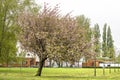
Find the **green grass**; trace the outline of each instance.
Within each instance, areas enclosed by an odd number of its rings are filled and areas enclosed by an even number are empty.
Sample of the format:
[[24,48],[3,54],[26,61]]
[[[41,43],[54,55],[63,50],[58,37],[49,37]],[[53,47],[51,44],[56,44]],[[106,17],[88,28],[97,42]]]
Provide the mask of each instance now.
[[17,68],[0,68],[0,80],[120,80],[120,73],[116,68],[116,72],[115,73],[113,68],[111,74],[109,73],[109,69],[105,69],[105,75],[103,75],[102,68],[98,68],[97,71],[97,75],[98,76],[94,77],[94,69],[92,68],[45,68],[44,67],[43,72],[41,77],[36,77],[35,75],[37,71],[37,68],[21,68],[23,69]]

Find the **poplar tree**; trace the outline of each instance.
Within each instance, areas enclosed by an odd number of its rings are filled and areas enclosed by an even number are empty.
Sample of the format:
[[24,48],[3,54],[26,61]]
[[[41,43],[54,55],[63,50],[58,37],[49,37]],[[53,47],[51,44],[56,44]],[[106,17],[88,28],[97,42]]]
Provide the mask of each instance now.
[[107,24],[104,24],[103,31],[103,33],[102,40],[103,38],[102,45],[103,57],[107,57],[107,40],[106,42],[107,39],[106,34]]
[[110,27],[109,25],[107,32],[107,56],[110,58],[114,58],[114,47],[113,40]]
[[103,56],[105,57],[114,58],[114,51],[115,53],[114,48],[113,40],[110,27],[110,25],[107,30],[107,24],[105,24],[103,30],[103,39],[102,46]]
[[95,40],[94,45],[94,50],[97,56],[100,56],[100,35],[101,37],[99,26],[100,25],[96,24],[94,25],[93,36]]

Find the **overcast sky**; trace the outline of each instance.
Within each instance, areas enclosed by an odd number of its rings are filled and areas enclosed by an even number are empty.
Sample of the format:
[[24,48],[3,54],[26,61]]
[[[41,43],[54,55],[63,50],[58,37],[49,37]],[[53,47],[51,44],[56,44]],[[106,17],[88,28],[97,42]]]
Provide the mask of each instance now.
[[108,23],[106,24],[110,25],[112,33],[112,34],[114,41],[115,46],[120,48],[120,0],[36,0],[36,2],[42,6],[43,6],[44,2],[49,3],[50,6],[56,6],[54,5],[59,4],[61,12],[62,13],[64,14],[72,11],[72,15],[75,16],[83,14],[87,17],[91,19],[91,27],[93,27],[95,23],[98,23],[100,25],[101,33],[102,33],[104,23]]

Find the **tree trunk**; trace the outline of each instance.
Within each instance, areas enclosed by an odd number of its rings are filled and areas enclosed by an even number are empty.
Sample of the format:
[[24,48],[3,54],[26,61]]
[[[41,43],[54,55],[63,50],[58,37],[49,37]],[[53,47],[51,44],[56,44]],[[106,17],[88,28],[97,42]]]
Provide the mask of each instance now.
[[80,67],[79,64],[79,60],[78,63],[78,69]]
[[73,66],[73,64],[70,64],[70,68],[74,67]]
[[120,68],[119,62],[118,65],[118,72]]
[[60,62],[60,67],[63,67],[63,62]]
[[118,73],[119,71],[119,62],[118,64]]
[[9,67],[9,63],[7,59],[6,66],[7,67]]
[[87,64],[87,59],[85,59],[85,67],[87,68],[88,67]]
[[68,63],[66,61],[66,67],[68,67]]
[[42,71],[45,61],[47,58],[44,58],[46,59],[42,59],[39,63],[39,66],[38,71],[36,75],[37,76],[41,76]]
[[96,76],[96,57],[95,55],[94,66],[94,76]]
[[111,67],[109,65],[109,73],[111,73]]
[[60,68],[61,67],[60,62],[57,62],[58,68]]
[[6,64],[7,66],[5,67],[9,67],[9,56],[9,52],[7,52],[8,50],[5,52],[8,53],[6,56]]
[[116,72],[115,60],[114,58],[114,72]]
[[0,58],[1,56],[1,41],[0,43]]
[[105,75],[105,64],[104,62],[103,69],[103,75]]
[[50,65],[49,63],[49,67],[52,67],[52,61],[53,60],[49,59]]
[[2,30],[0,43],[0,57],[2,53],[2,43],[4,39],[5,35],[4,37],[5,33],[4,34],[5,30],[5,26],[7,18],[6,15],[7,17],[7,11],[8,7],[6,7],[5,12],[3,17],[3,21]]

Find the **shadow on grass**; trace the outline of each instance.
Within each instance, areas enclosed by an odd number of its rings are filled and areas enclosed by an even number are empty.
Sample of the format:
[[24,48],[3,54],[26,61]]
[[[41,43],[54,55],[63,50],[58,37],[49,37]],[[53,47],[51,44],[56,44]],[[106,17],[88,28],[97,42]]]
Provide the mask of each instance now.
[[[89,79],[87,78],[92,79],[97,79],[101,78],[102,80],[103,76],[96,76],[98,77],[92,76],[40,76],[43,78],[47,78],[51,79],[49,78],[54,79],[59,79],[57,78],[62,79]],[[105,79],[105,76],[104,77]]]

